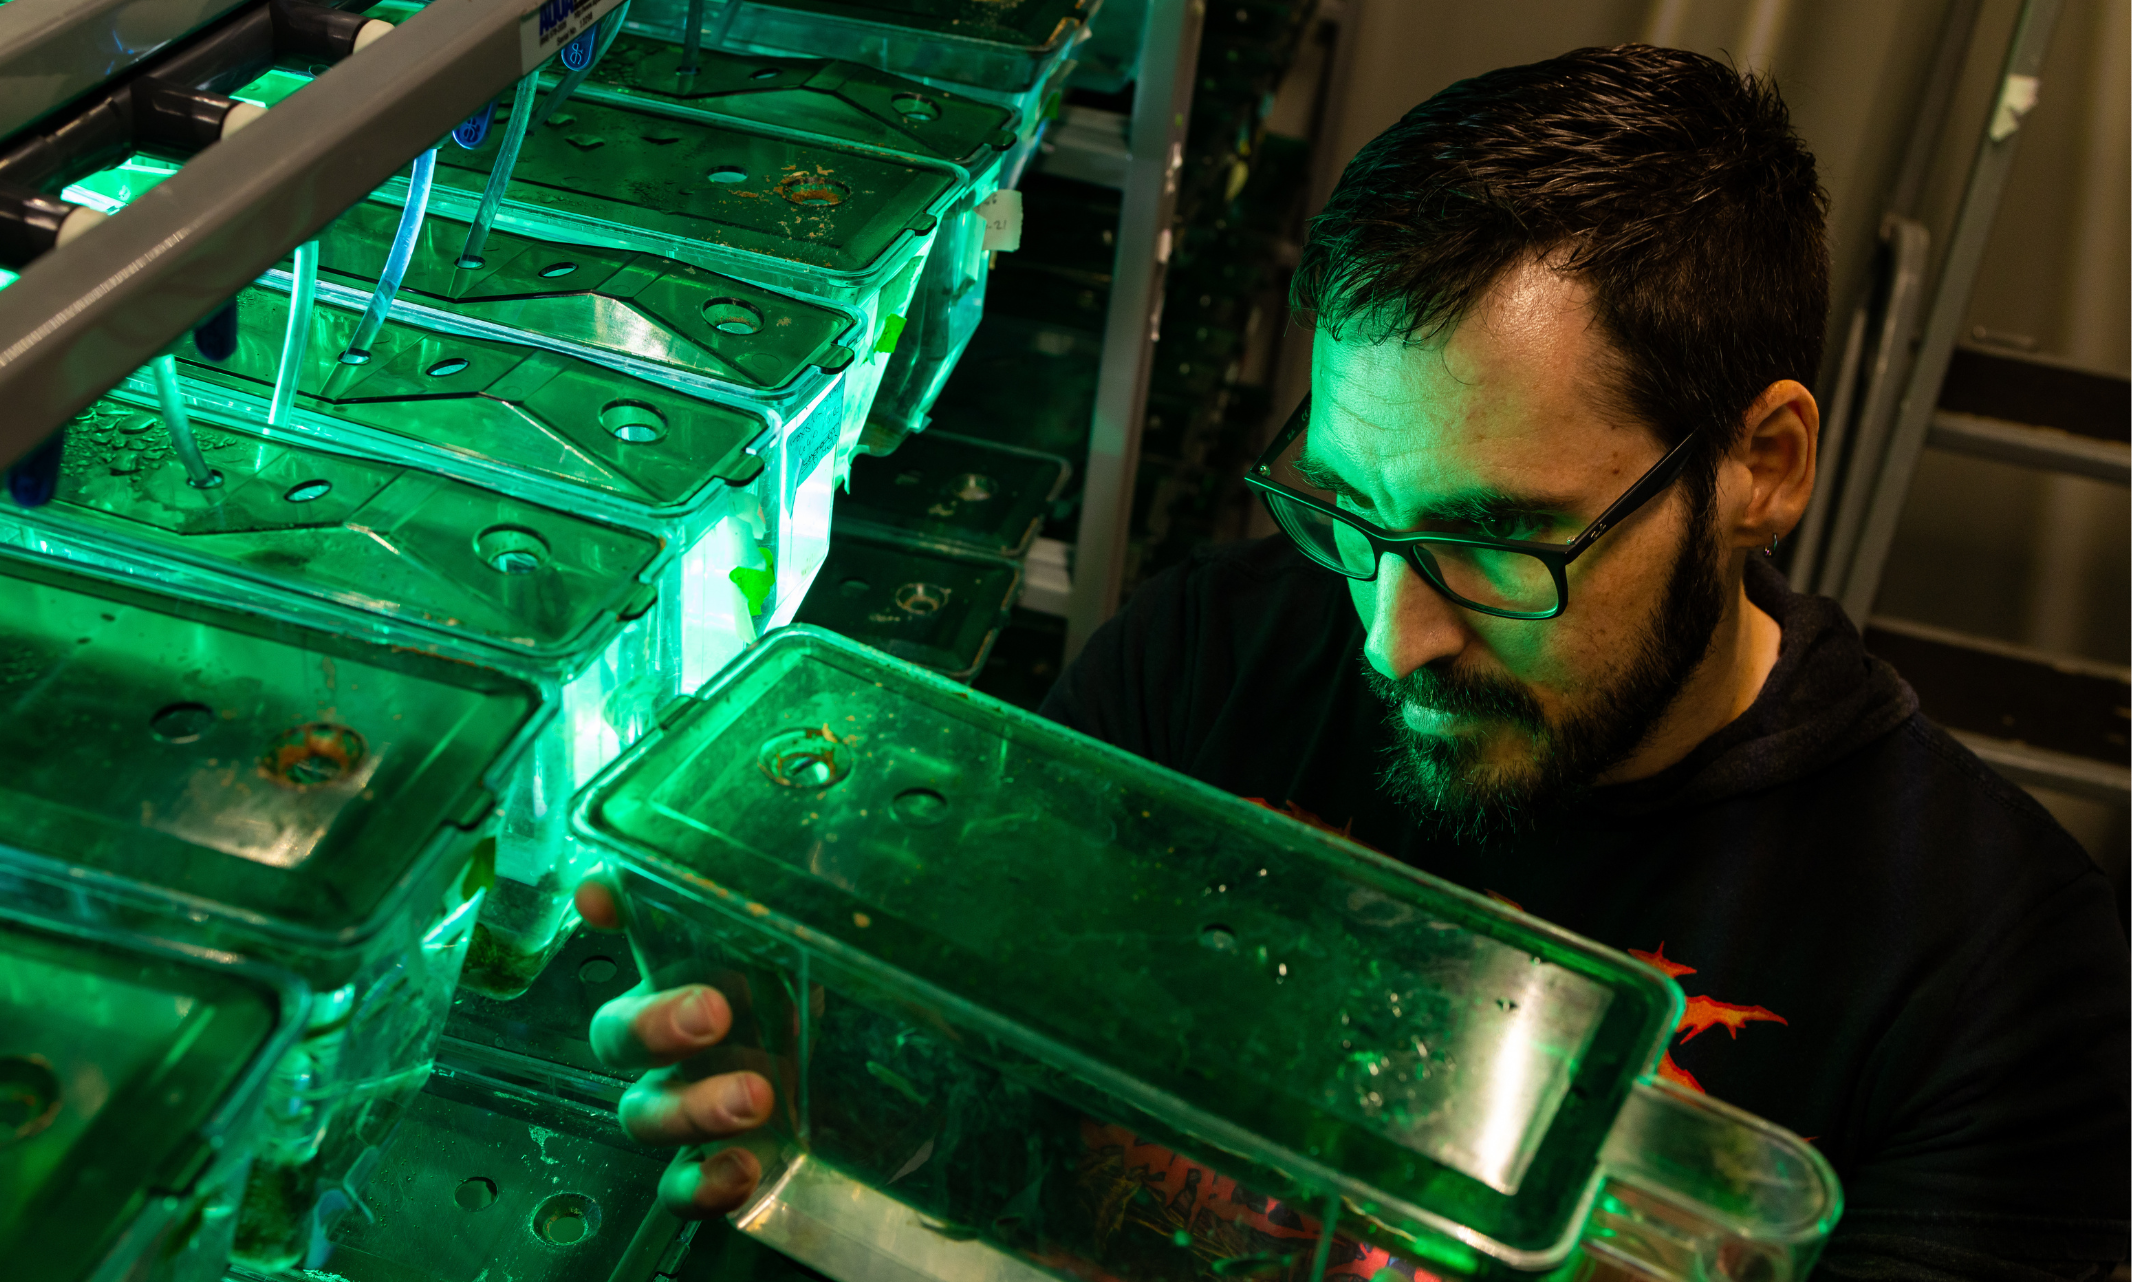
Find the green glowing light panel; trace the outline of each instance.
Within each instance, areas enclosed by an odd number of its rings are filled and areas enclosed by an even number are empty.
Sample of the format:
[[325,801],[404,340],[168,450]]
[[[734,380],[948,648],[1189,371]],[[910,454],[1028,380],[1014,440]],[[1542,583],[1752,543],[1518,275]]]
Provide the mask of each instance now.
[[200,1226],[183,1222],[215,1176],[216,1149],[240,1132],[267,1063],[293,1032],[297,993],[260,972],[216,956],[133,946],[0,913],[0,1191],[0,1254],[12,1282],[76,1282],[100,1265],[118,1277],[126,1260],[183,1249],[182,1239]]
[[774,1055],[791,1148],[1025,1259],[1080,1258],[1110,1271],[1098,1209],[1075,1203],[1085,1115],[1130,1128],[1312,1215],[1344,1198],[1340,1229],[1408,1257],[1495,1258],[1529,1268],[1556,1264],[1569,1252],[1600,1181],[1600,1153],[1635,1083],[1653,1064],[1681,1008],[1677,987],[1644,964],[826,633],[794,627],[771,638],[680,708],[580,797],[577,826],[618,853],[630,872],[632,938],[659,982],[714,980],[735,1000],[738,1038]]
[[476,665],[362,642],[175,598],[9,552],[0,560],[0,847],[0,884],[19,895],[56,880],[108,884],[154,902],[141,919],[157,931],[182,928],[205,943],[231,947],[232,932],[307,956],[332,956],[385,927],[396,911],[434,915],[435,878],[457,873],[447,858],[492,806],[491,785],[521,746],[540,704],[532,687]]
[[393,463],[329,451],[194,416],[195,437],[222,483],[206,490],[190,485],[156,410],[107,397],[70,422],[56,495],[50,505],[12,514],[15,521],[60,535],[86,534],[135,564],[168,555],[223,579],[224,594],[245,585],[266,594],[290,591],[389,619],[366,625],[399,643],[434,648],[438,634],[501,651],[520,666],[596,652],[652,599],[649,572],[661,553],[661,540]]

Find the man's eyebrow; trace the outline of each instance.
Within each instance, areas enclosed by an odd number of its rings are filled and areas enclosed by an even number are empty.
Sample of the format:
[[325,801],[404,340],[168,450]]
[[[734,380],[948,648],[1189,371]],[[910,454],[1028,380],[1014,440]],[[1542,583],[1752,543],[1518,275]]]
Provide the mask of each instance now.
[[[1431,500],[1423,510],[1423,518],[1432,520],[1482,522],[1517,516],[1552,515],[1566,511],[1566,500],[1513,495],[1485,486],[1475,486]],[[1299,476],[1310,484],[1365,506],[1373,506],[1368,498],[1346,481],[1329,465],[1308,455],[1307,450],[1292,465]]]
[[1298,456],[1293,465],[1295,470],[1304,480],[1317,487],[1361,503],[1368,503],[1367,498],[1346,482],[1328,465],[1309,456],[1306,445],[1304,453]]

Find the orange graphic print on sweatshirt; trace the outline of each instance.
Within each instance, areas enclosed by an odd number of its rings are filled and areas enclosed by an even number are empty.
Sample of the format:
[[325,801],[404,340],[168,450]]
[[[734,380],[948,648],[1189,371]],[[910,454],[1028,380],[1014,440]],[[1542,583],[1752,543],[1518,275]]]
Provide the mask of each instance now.
[[[1676,1029],[1678,1036],[1675,1046],[1684,1045],[1714,1027],[1723,1027],[1735,1041],[1740,1029],[1750,1022],[1772,1022],[1788,1025],[1787,1019],[1763,1007],[1739,1005],[1700,995],[1688,995],[1683,1015]],[[1696,968],[1666,958],[1662,941],[1654,951],[1627,950],[1631,955],[1656,967],[1673,979],[1697,973]],[[1676,1065],[1669,1048],[1659,1067],[1660,1077],[1701,1093],[1704,1089],[1694,1075]]]

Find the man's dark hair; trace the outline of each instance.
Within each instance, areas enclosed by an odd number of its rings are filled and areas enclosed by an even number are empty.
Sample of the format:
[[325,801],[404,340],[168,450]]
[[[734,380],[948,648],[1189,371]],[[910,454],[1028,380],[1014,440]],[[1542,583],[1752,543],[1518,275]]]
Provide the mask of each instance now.
[[1670,445],[1699,429],[1709,437],[1686,471],[1700,507],[1707,503],[1717,461],[1744,427],[1744,412],[1770,383],[1787,377],[1811,385],[1819,367],[1828,306],[1827,197],[1773,83],[1688,51],[1627,45],[1586,49],[1458,82],[1421,104],[1355,155],[1311,229],[1293,285],[1292,305],[1300,316],[1337,334],[1356,324],[1366,340],[1436,336],[1461,320],[1506,269],[1535,256],[1583,277],[1593,291],[1598,320],[1621,360],[1618,395]]

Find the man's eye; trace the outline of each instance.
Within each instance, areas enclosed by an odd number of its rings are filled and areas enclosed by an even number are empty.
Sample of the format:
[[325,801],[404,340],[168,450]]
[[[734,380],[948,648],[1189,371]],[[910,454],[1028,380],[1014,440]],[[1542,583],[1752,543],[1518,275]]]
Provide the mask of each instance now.
[[1544,517],[1527,513],[1515,513],[1488,518],[1475,523],[1478,532],[1489,538],[1518,541],[1534,540],[1546,532],[1552,523]]

